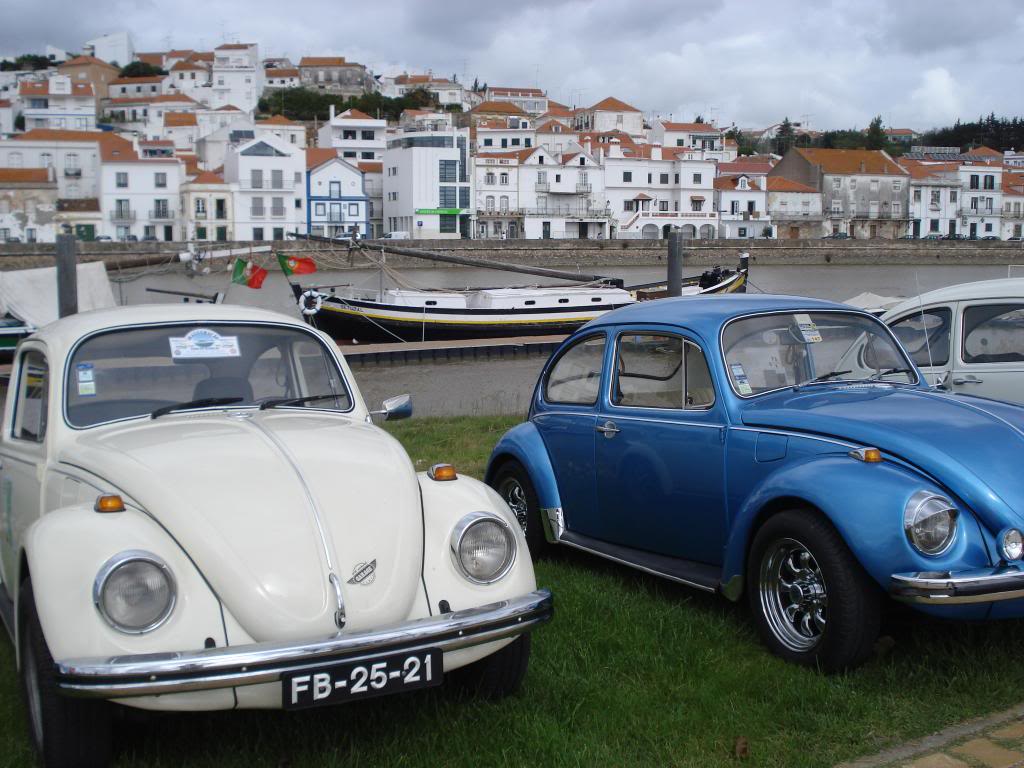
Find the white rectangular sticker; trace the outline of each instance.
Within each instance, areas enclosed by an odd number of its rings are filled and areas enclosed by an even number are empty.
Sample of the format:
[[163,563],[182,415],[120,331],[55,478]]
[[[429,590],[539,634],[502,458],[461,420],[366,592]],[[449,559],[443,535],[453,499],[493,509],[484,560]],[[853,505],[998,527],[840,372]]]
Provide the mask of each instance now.
[[738,392],[742,395],[748,395],[752,394],[752,389],[749,383],[748,378],[741,364],[735,363],[730,366],[731,371],[737,387]]
[[820,333],[808,314],[796,314],[794,317],[803,338],[806,343],[818,343],[822,341]]
[[213,330],[200,328],[189,332],[185,337],[169,337],[172,359],[202,358],[240,357],[240,351],[237,336],[222,336]]
[[94,366],[90,363],[81,363],[76,365],[77,392],[79,396],[87,397],[96,395],[96,387],[94,373]]

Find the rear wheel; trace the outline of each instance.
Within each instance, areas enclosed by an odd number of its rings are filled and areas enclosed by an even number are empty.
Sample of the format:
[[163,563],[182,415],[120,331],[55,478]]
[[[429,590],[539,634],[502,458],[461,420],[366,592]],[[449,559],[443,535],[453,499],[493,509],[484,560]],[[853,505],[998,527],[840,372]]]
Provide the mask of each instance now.
[[536,558],[542,556],[549,547],[544,531],[538,499],[533,485],[524,467],[516,461],[509,461],[502,465],[496,473],[491,484],[513,512],[523,530],[531,555]]
[[771,517],[755,535],[747,565],[747,588],[750,607],[762,639],[771,650],[788,661],[820,668],[824,672],[836,672],[858,666],[871,654],[879,629],[881,600],[878,589],[828,521],[810,510],[788,510]]
[[526,674],[530,655],[530,634],[523,634],[498,651],[478,661],[452,672],[452,677],[459,687],[476,696],[490,700],[497,700],[513,694],[518,690]]
[[53,659],[46,644],[36,610],[30,581],[25,581],[19,597],[19,630],[20,680],[32,742],[44,768],[102,768],[110,762],[112,740],[111,705],[107,702],[69,698],[59,692],[56,682]]

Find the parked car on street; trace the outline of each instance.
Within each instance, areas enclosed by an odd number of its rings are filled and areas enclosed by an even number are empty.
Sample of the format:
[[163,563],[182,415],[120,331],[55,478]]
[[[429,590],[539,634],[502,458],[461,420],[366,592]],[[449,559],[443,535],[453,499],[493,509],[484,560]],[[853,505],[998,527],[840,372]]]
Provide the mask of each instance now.
[[443,464],[419,474],[398,442],[369,421],[373,415],[397,419],[412,413],[407,395],[368,412],[345,361],[330,338],[296,319],[251,308],[192,303],[97,310],[61,319],[22,341],[16,353],[0,439],[0,512],[4,533],[0,540],[0,613],[15,643],[33,741],[45,766],[104,765],[110,753],[113,709],[118,706],[167,711],[267,708],[301,709],[438,685],[450,675],[484,696],[497,697],[515,690],[527,670],[531,630],[551,616],[551,593],[537,589],[530,555],[516,519],[493,490]]
[[545,364],[526,421],[504,434],[492,453],[485,478],[514,509],[534,553],[553,543],[569,546],[737,601],[745,594],[764,643],[781,658],[831,671],[854,667],[872,654],[885,595],[948,619],[1023,617],[1024,487],[1019,481],[1024,407],[933,391],[886,326],[871,315],[840,304],[798,297],[719,295],[647,302],[607,313],[570,336]]
[[925,293],[894,306],[881,319],[893,330],[929,383],[942,390],[1024,403],[1024,278],[1012,278],[960,284]]
[[966,240],[969,238],[965,235],[960,233],[951,233],[942,236],[941,239],[944,240],[957,241],[962,240]]
[[834,232],[823,236],[822,240],[823,239],[831,239],[840,240],[851,239],[850,234],[843,232]]
[[925,235],[920,239],[924,240],[928,240],[932,241],[945,239],[943,236],[937,233],[930,233]]

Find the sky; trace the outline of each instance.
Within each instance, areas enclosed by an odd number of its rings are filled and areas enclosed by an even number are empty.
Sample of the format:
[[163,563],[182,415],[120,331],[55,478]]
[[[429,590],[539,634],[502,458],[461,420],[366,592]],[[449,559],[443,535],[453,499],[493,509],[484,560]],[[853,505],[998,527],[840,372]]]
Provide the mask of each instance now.
[[109,32],[129,30],[138,52],[176,48],[209,49],[222,42],[257,42],[263,56],[341,55],[369,66],[377,74],[430,71],[471,84],[475,78],[492,85],[543,87],[551,98],[571,106],[588,106],[611,94],[650,115],[689,121],[699,114],[724,126],[762,129],[787,117],[814,129],[863,128],[878,113],[887,126],[925,130],[993,112],[1002,116],[1024,115],[1021,84],[1024,80],[1024,1],[988,0],[978,5],[944,0],[775,0],[772,4],[750,0],[520,0],[508,4],[484,0],[376,0],[304,0],[293,5],[276,0],[89,0],[49,0],[21,5],[0,24],[0,55],[42,50],[47,43],[74,52],[89,38]]

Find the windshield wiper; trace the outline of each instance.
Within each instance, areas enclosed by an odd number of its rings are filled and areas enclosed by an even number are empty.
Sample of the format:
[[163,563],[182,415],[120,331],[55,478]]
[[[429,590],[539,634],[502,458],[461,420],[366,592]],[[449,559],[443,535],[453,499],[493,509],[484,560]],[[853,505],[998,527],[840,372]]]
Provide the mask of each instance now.
[[183,402],[158,408],[151,412],[151,419],[155,419],[159,417],[176,411],[233,404],[243,401],[245,398],[238,396],[230,397],[206,398]]
[[898,373],[909,374],[915,373],[912,369],[901,367],[895,367],[876,372],[870,378],[871,380],[875,380],[884,376]]
[[835,371],[831,371],[816,377],[807,382],[803,384],[820,382],[824,382],[832,379],[852,372],[852,370],[837,370]]
[[342,397],[342,393],[328,393],[294,398],[283,398],[267,400],[260,405],[260,410],[263,410],[285,405],[298,405],[319,400]]

